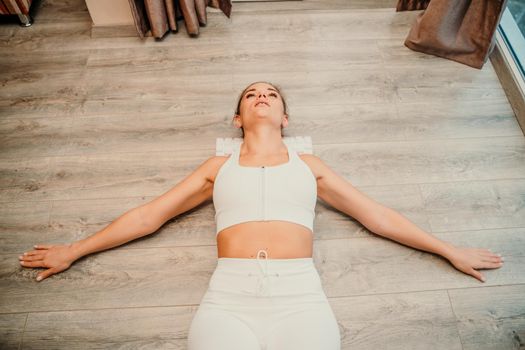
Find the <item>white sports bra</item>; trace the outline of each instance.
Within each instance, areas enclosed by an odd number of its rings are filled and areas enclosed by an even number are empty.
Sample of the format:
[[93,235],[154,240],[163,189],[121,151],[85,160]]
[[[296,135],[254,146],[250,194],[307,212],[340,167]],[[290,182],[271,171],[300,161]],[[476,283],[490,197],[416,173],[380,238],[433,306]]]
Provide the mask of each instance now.
[[288,150],[289,159],[287,163],[274,166],[263,166],[257,167],[241,166],[239,163],[241,144],[240,142],[233,150],[231,155],[220,168],[215,179],[213,191],[213,201],[215,209],[216,235],[225,228],[237,224],[249,221],[261,221],[278,220],[287,221],[303,225],[313,231],[313,224],[317,199],[317,181],[309,166],[299,157],[293,146],[285,144]]

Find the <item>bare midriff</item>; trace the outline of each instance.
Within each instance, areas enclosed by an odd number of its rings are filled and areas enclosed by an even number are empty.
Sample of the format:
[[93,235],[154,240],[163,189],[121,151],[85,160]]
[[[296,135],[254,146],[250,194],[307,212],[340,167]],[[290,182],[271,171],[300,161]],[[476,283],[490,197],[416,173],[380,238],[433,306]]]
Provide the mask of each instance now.
[[310,229],[302,225],[284,221],[272,220],[274,221],[251,221],[238,224],[228,227],[219,232],[217,236],[218,258],[256,258],[259,250],[266,250],[269,259],[277,259],[308,258],[312,257],[313,243],[313,235]]

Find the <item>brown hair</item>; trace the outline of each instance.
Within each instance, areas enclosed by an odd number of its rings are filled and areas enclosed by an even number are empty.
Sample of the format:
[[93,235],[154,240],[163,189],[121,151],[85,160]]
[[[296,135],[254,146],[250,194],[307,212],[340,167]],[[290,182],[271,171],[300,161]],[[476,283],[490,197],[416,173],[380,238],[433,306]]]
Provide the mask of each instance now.
[[[287,111],[287,107],[286,102],[283,95],[282,96],[281,89],[277,86],[269,82],[263,81],[257,81],[248,85],[242,92],[239,96],[235,113],[237,115],[239,115],[240,111],[240,107],[242,100],[242,98],[247,89],[251,86],[257,83],[264,83],[270,85],[275,88],[278,92],[280,96],[283,103],[284,110],[284,114],[288,114]],[[244,131],[243,127],[241,127],[242,132],[242,136],[244,139]],[[281,127],[281,131],[283,129],[282,125]]]

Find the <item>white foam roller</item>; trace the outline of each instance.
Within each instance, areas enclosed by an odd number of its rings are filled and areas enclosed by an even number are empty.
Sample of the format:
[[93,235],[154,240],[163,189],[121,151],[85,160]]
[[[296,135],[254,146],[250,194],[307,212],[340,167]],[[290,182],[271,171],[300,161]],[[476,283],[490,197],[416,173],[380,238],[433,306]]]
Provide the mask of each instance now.
[[[283,138],[283,142],[290,146],[299,153],[302,154],[306,153],[309,154],[313,154],[313,149],[311,136],[287,136]],[[216,156],[223,156],[231,154],[236,147],[243,142],[243,138],[216,138]]]

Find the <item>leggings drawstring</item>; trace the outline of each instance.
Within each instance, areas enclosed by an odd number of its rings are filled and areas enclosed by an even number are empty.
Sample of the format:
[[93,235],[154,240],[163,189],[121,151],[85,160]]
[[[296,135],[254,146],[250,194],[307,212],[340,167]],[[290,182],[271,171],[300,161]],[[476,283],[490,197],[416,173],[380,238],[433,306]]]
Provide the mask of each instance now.
[[[260,296],[269,296],[269,275],[273,275],[278,277],[280,275],[277,273],[268,273],[268,254],[266,250],[259,250],[257,254],[257,261],[260,268],[261,274],[259,277],[257,285],[256,294]],[[263,263],[260,257],[262,252],[264,255],[264,269],[263,267]]]

